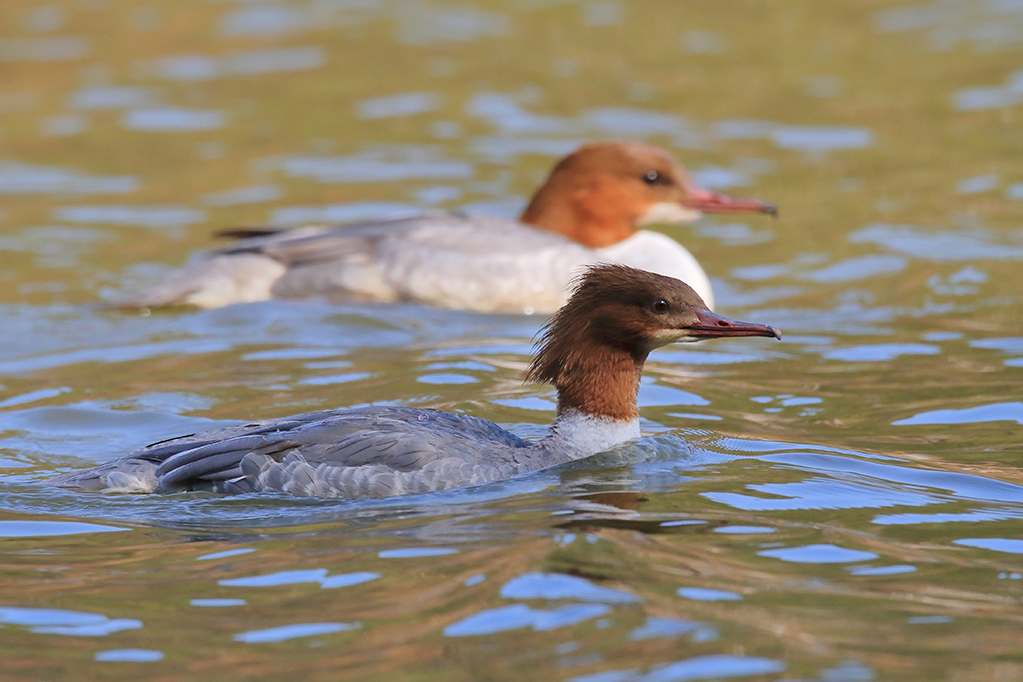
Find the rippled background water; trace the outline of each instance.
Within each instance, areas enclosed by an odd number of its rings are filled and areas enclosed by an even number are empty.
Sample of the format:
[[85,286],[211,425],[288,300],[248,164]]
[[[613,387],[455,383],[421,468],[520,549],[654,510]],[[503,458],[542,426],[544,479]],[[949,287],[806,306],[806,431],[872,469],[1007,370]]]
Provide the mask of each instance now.
[[[406,0],[9,0],[0,5],[0,630],[6,680],[264,679],[668,681],[735,678],[762,680],[1013,680],[1023,678],[1023,478],[1020,474],[1023,270],[1023,4],[1009,0],[836,1]],[[759,340],[670,348],[652,356],[641,398],[645,436],[640,444],[569,466],[474,490],[360,504],[272,497],[77,495],[38,486],[51,473],[94,463],[155,440],[219,424],[371,402],[433,406],[495,419],[530,438],[552,417],[552,391],[519,381],[540,318],[479,316],[407,305],[380,307],[276,302],[140,317],[107,311],[101,303],[158,277],[227,226],[349,220],[447,206],[513,216],[556,158],[583,141],[636,138],[670,147],[708,186],[779,202],[781,219],[708,217],[692,227],[664,228],[695,252],[712,277],[723,312],[783,328],[783,344]]]

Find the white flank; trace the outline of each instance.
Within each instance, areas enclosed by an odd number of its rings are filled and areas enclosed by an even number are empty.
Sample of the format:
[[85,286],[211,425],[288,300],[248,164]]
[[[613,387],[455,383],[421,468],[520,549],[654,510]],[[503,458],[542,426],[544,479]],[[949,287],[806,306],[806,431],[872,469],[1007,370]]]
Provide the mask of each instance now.
[[106,476],[106,481],[107,487],[101,491],[107,493],[151,493],[156,489],[157,481],[150,471],[147,475],[141,475],[138,473],[131,473],[119,471],[114,471]]
[[272,287],[288,268],[270,257],[257,254],[242,254],[217,256],[187,265],[184,269],[171,273],[193,289],[184,298],[186,303],[203,308],[214,308],[236,303],[260,301],[272,298]]

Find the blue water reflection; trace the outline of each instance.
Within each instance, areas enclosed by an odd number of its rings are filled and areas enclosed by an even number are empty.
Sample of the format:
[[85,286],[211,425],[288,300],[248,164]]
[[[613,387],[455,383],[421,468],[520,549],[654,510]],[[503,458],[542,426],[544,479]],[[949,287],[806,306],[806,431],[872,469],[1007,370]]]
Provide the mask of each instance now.
[[750,225],[742,223],[729,223],[723,224],[717,223],[713,224],[700,225],[696,227],[697,234],[701,237],[714,239],[728,246],[734,246],[760,244],[772,241],[776,237],[771,229],[753,229]]
[[851,575],[860,576],[875,576],[898,575],[908,573],[912,573],[917,570],[915,566],[909,565],[900,565],[878,566],[879,567],[859,565],[861,566],[853,566],[846,568]]
[[682,682],[690,680],[713,679],[729,677],[743,677],[779,673],[787,668],[783,662],[766,658],[728,655],[706,655],[653,667],[645,675],[635,670],[612,671],[570,678],[565,682]]
[[877,28],[885,32],[925,32],[933,50],[945,51],[953,49],[962,43],[971,44],[977,51],[990,51],[1023,42],[1023,10],[1017,2],[994,0],[975,2],[971,0],[931,0],[931,2],[881,10],[875,15]]
[[[18,230],[9,230],[4,236],[0,236],[0,251],[32,254],[37,265],[44,268],[66,268],[75,266],[80,264],[82,256],[94,253],[106,243],[115,239],[108,231],[91,228],[52,225],[29,227]],[[64,290],[63,284],[58,284],[58,290]]]
[[775,511],[805,509],[838,509],[871,508],[893,506],[922,506],[945,503],[942,499],[914,492],[885,489],[872,484],[844,481],[827,478],[811,478],[795,483],[765,484],[750,484],[746,488],[773,497],[761,497],[738,493],[718,492],[701,493],[706,498],[716,502],[747,511]]
[[783,560],[787,562],[798,563],[826,564],[835,563],[848,563],[871,560],[879,557],[876,553],[846,548],[830,544],[814,544],[804,546],[762,550],[757,555]]
[[152,228],[164,228],[205,222],[208,218],[205,211],[173,205],[130,206],[126,205],[89,205],[60,207],[54,211],[54,218],[60,221],[76,223],[98,223],[112,225],[138,226]]
[[639,390],[638,403],[640,407],[688,405],[693,406],[708,406],[711,402],[696,394],[666,385],[656,383],[653,377],[646,376],[642,379]]
[[223,57],[215,57],[195,54],[175,55],[159,58],[154,65],[155,74],[168,80],[187,81],[204,81],[236,75],[252,75],[272,73],[302,71],[320,68],[327,64],[326,50],[319,46],[300,47],[239,51],[234,51]]
[[851,243],[872,243],[917,258],[934,261],[1003,260],[1023,260],[1023,245],[1016,243],[1007,243],[1004,235],[983,229],[973,228],[966,230],[936,230],[932,228],[907,225],[895,225],[876,223],[851,233],[848,238]]
[[693,642],[702,642],[714,640],[719,636],[714,629],[701,623],[670,618],[654,617],[648,617],[643,625],[634,629],[629,635],[629,640],[638,641],[657,638],[673,638],[685,635],[690,635]]
[[204,607],[208,607],[217,608],[221,607],[242,606],[247,604],[246,600],[242,599],[193,599],[189,602],[191,606]]
[[384,153],[370,153],[365,155],[324,157],[318,156],[293,156],[284,158],[279,165],[288,176],[295,178],[310,178],[322,183],[350,183],[389,182],[414,179],[462,179],[472,176],[474,169],[472,165],[465,162],[440,159],[416,158],[418,154],[409,154],[404,158],[390,158]]
[[416,4],[400,5],[395,15],[396,25],[396,41],[401,44],[419,46],[425,46],[446,43],[465,43],[474,42],[486,38],[502,36],[508,33],[512,27],[512,19],[507,15],[487,10],[466,6]]
[[140,186],[139,180],[131,176],[92,176],[77,170],[46,166],[8,162],[0,162],[0,195],[11,194],[49,194],[72,195],[107,194],[125,194],[135,192]]
[[814,271],[803,273],[798,278],[824,283],[829,282],[847,282],[871,278],[886,274],[892,274],[905,270],[908,261],[902,257],[891,255],[870,255],[850,258]]
[[261,36],[279,34],[304,30],[311,26],[311,18],[297,8],[290,8],[282,6],[267,5],[256,7],[248,7],[237,10],[226,16],[221,21],[221,31],[228,36]]
[[888,344],[872,344],[843,348],[836,348],[823,351],[822,355],[829,359],[853,362],[874,362],[889,361],[907,355],[936,355],[941,351],[938,347],[925,344],[899,343],[892,343]]
[[157,99],[157,91],[151,88],[132,86],[94,86],[80,89],[70,94],[68,101],[69,106],[74,109],[93,110],[135,108],[146,106],[154,103]]
[[974,510],[958,513],[921,513],[879,514],[873,518],[872,522],[879,525],[911,525],[931,523],[973,523],[1017,519],[1023,518],[1023,509],[988,509],[984,510]]
[[683,365],[724,365],[760,361],[770,358],[772,354],[765,350],[762,354],[748,351],[736,350],[711,351],[705,350],[656,350],[650,355],[651,362],[662,362]]
[[515,604],[483,611],[452,624],[443,629],[446,637],[462,637],[487,635],[530,627],[536,631],[545,631],[573,625],[605,615],[612,610],[609,606],[598,604],[575,604],[563,606],[552,610],[536,609],[523,604]]
[[915,468],[819,453],[790,453],[764,455],[759,458],[764,461],[790,465],[808,471],[817,471],[832,475],[853,474],[873,479],[875,493],[884,501],[887,490],[875,484],[882,481],[909,484],[913,490],[904,492],[912,501],[927,504],[944,501],[939,498],[915,492],[921,488],[950,491],[955,498],[979,501],[1023,502],[1023,486],[977,475],[946,471]]
[[828,126],[784,126],[768,121],[744,120],[719,121],[713,126],[716,136],[723,139],[770,139],[780,148],[791,149],[819,153],[845,149],[854,149],[870,146],[873,142],[873,133],[868,129],[852,127]]
[[[508,163],[514,160],[516,156],[525,154],[559,157],[569,154],[586,141],[582,138],[557,139],[515,136],[506,137],[478,136],[471,139],[470,148],[473,154],[490,163]],[[510,215],[505,211],[486,210],[487,206],[476,204],[469,212],[487,213],[507,217],[516,217],[524,206],[524,202],[517,200]]]
[[873,142],[873,133],[869,130],[861,128],[843,127],[834,127],[787,126],[778,128],[772,132],[772,140],[779,148],[796,149],[809,152],[824,152],[845,149],[854,149],[870,146]]
[[135,130],[161,132],[188,132],[213,130],[224,127],[229,122],[226,112],[213,110],[200,110],[177,107],[163,107],[161,108],[133,109],[126,112],[122,118],[122,125],[129,130]]
[[94,657],[94,660],[100,662],[154,662],[163,660],[164,656],[163,652],[155,650],[143,649],[116,649],[97,652]]
[[419,547],[413,548],[405,548],[389,550],[384,550],[378,553],[379,558],[392,559],[420,558],[427,557],[445,556],[458,553],[458,550],[453,548]]
[[755,526],[736,525],[732,526],[722,526],[714,529],[714,532],[724,534],[771,534],[777,532],[777,529],[765,526]]
[[954,540],[953,544],[970,547],[986,549],[998,552],[1017,554],[1023,554],[1023,539],[993,538],[969,538],[965,539]]
[[218,581],[219,585],[231,587],[270,587],[306,583],[317,583],[324,589],[330,589],[351,586],[375,580],[381,577],[380,573],[362,572],[328,575],[328,569],[306,569],[280,572],[276,573],[231,579],[225,579]]
[[83,522],[53,521],[0,520],[0,537],[9,538],[42,537],[74,535],[93,533],[114,532],[127,531],[131,529]]
[[248,554],[256,551],[255,548],[237,548],[239,549],[228,550],[202,555],[194,560],[198,561],[215,560]]
[[742,595],[728,591],[715,589],[695,587],[681,587],[675,592],[680,596],[688,599],[700,601],[739,601],[743,599]]
[[140,629],[143,623],[135,619],[113,619],[101,614],[55,609],[8,607],[0,607],[0,624],[28,627],[32,633],[88,637],[99,637],[126,630]]
[[946,409],[924,412],[905,419],[895,421],[891,424],[898,426],[940,424],[955,424],[1003,421],[1013,421],[1023,425],[1023,402],[999,403],[959,409]]
[[610,603],[636,603],[644,601],[635,595],[611,588],[596,586],[589,581],[579,577],[561,574],[528,573],[513,579],[503,586],[500,593],[502,597],[510,599],[572,599]]
[[960,194],[975,194],[990,191],[997,188],[999,183],[999,178],[995,175],[982,175],[963,179],[956,183],[955,191]]
[[259,643],[278,642],[295,639],[355,630],[362,626],[358,623],[336,623],[309,623],[295,624],[258,630],[247,631],[234,635],[233,640],[248,643]]
[[356,112],[359,118],[366,119],[377,119],[416,115],[436,110],[441,106],[441,98],[437,93],[423,92],[414,92],[375,98],[361,101],[356,104]]
[[1006,338],[991,338],[975,340],[969,343],[970,347],[1000,350],[1010,353],[1023,353],[1023,337],[1010,337]]
[[[135,404],[136,409],[126,409],[130,405],[123,405],[86,401],[66,406],[44,406],[0,413],[0,447],[35,453],[105,459],[115,452],[126,452],[148,442],[240,422],[220,422],[206,418],[181,416],[168,406],[145,410],[141,404]],[[190,401],[179,402],[179,410],[187,409]]]
[[956,92],[953,98],[953,105],[957,110],[965,111],[1004,107],[1023,103],[1023,70],[1011,75],[1004,86],[969,88]]
[[218,207],[257,203],[277,200],[283,196],[283,190],[276,184],[260,184],[229,190],[208,193],[201,196],[202,203],[208,206]]
[[448,373],[446,374],[425,374],[417,377],[416,381],[420,383],[431,384],[444,384],[448,385],[457,384],[466,384],[479,383],[479,379],[469,375]]

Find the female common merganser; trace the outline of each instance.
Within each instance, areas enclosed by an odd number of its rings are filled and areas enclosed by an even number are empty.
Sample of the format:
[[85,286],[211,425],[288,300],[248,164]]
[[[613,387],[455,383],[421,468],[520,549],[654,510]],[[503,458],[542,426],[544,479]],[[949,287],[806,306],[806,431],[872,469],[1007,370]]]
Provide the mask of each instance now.
[[690,252],[665,234],[636,229],[646,224],[691,222],[705,212],[777,212],[772,204],[726,196],[699,187],[673,157],[664,150],[644,144],[616,142],[586,145],[557,163],[518,221],[438,211],[411,218],[338,227],[317,226],[287,231],[243,230],[224,234],[246,237],[233,246],[200,256],[167,276],[163,282],[118,304],[133,309],[187,304],[204,308],[276,298],[323,296],[341,300],[410,301],[480,312],[551,313],[564,302],[567,285],[582,267],[600,262],[617,262],[684,280],[713,308],[711,286],[705,273]]
[[781,338],[774,327],[730,320],[710,311],[693,289],[679,280],[615,264],[594,265],[581,277],[570,299],[548,323],[525,378],[554,384],[558,394],[557,414],[548,436],[532,444],[481,418],[426,409],[403,407],[373,407],[322,411],[168,439],[91,469],[66,473],[50,480],[57,486],[82,490],[117,492],[166,492],[202,489],[225,493],[269,491],[305,496],[352,499],[418,493],[490,482],[596,454],[640,436],[637,396],[642,368],[650,351],[666,344],[722,337],[759,336]]

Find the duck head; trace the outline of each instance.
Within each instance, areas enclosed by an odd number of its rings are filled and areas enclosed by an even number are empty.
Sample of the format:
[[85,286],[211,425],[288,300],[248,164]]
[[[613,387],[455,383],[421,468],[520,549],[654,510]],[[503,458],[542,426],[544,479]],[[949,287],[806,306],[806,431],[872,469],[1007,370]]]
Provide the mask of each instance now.
[[557,163],[520,218],[522,222],[562,234],[579,243],[594,248],[610,246],[630,237],[640,226],[657,223],[677,224],[694,221],[704,213],[757,212],[777,215],[776,206],[765,202],[732,197],[700,187],[672,155],[659,147],[633,142],[608,142],[583,146]]
[[618,420],[635,418],[638,414],[636,403],[640,376],[648,354],[655,348],[676,342],[693,342],[716,338],[759,336],[780,339],[781,333],[772,326],[733,320],[712,312],[689,286],[679,280],[618,264],[601,264],[590,268],[579,278],[571,298],[551,319],[543,330],[536,355],[526,374],[527,379],[554,384],[558,390],[559,410],[574,409],[589,415]]

